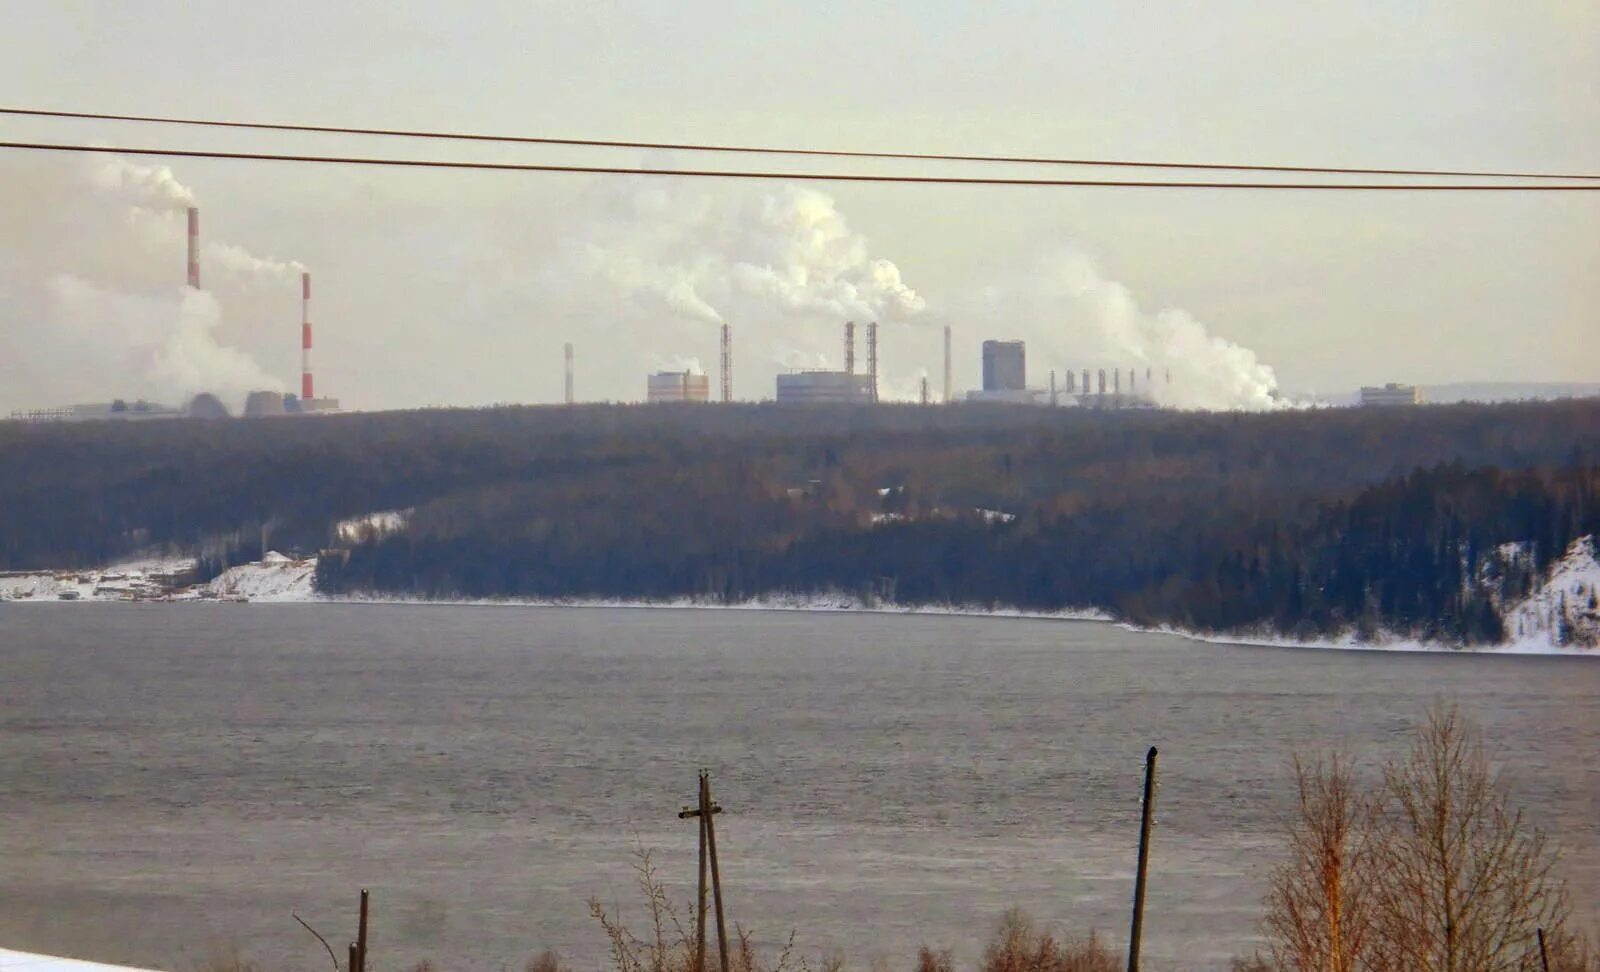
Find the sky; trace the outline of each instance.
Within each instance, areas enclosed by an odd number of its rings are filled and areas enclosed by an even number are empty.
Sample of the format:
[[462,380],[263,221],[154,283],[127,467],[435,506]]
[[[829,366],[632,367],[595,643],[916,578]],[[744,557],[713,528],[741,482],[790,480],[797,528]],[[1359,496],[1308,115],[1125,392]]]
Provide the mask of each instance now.
[[[120,397],[173,401],[206,389],[238,402],[251,387],[298,388],[300,266],[314,274],[317,390],[359,408],[559,401],[562,343],[574,343],[580,399],[638,400],[653,369],[716,368],[718,322],[734,328],[736,398],[769,398],[777,371],[840,365],[842,321],[879,319],[885,393],[910,398],[925,374],[940,391],[942,326],[953,328],[956,390],[976,386],[983,338],[1027,340],[1030,383],[1081,368],[1172,368],[1173,405],[1268,408],[1276,391],[1334,393],[1381,381],[1600,381],[1600,193],[1318,193],[820,184],[489,172],[427,172],[207,160],[114,159],[0,151],[0,411]],[[0,88],[9,107],[586,138],[990,154],[1347,166],[1600,173],[1600,6],[1584,1],[1418,3],[816,3],[191,3],[3,0]],[[0,116],[3,140],[643,166],[1117,178],[1118,170],[796,159],[260,134]],[[184,294],[181,209],[191,197],[202,209],[206,294]]]

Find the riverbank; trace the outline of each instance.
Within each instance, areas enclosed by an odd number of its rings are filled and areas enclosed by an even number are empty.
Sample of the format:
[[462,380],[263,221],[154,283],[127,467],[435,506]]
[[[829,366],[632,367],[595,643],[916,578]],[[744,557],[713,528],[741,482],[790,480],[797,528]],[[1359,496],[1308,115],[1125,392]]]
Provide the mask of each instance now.
[[438,599],[398,595],[324,595],[314,589],[316,558],[296,559],[274,552],[259,562],[240,565],[203,584],[163,587],[163,578],[181,577],[193,570],[194,561],[183,558],[148,558],[90,571],[17,574],[0,577],[0,600],[27,603],[163,602],[168,603],[323,603],[585,608],[861,613],[1092,622],[1111,623],[1130,631],[1173,635],[1198,642],[1266,647],[1361,651],[1557,655],[1600,657],[1600,650],[1553,640],[1554,624],[1534,625],[1529,619],[1549,617],[1563,586],[1593,584],[1595,573],[1592,547],[1584,548],[1585,561],[1563,560],[1552,572],[1552,581],[1512,608],[1511,616],[1526,626],[1523,636],[1501,645],[1468,647],[1426,643],[1393,634],[1366,641],[1349,634],[1325,639],[1296,639],[1265,632],[1206,633],[1169,626],[1145,627],[1125,623],[1094,607],[1045,611],[978,605],[923,605],[890,603],[842,593],[768,595],[733,603],[685,597],[668,599],[558,598]]

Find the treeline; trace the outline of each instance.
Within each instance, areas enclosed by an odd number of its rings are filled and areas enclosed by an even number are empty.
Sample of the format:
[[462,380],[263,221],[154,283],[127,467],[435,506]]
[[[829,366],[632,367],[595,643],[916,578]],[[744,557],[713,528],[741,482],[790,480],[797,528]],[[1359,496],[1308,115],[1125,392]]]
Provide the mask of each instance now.
[[[1600,401],[1301,412],[1260,415],[1059,410],[982,406],[845,408],[595,406],[411,412],[276,420],[37,426],[0,423],[0,569],[81,566],[158,548],[205,554],[212,570],[267,545],[290,553],[346,548],[323,560],[318,582],[329,592],[376,591],[434,596],[695,597],[736,600],[776,592],[839,591],[912,603],[968,603],[1036,608],[1099,607],[1134,620],[1208,628],[1263,626],[1304,633],[1368,624],[1461,641],[1493,639],[1495,597],[1471,593],[1488,548],[1527,539],[1546,562],[1574,536],[1594,531],[1593,468],[1600,463]],[[394,508],[412,511],[402,533],[339,545],[333,526],[343,519]]]

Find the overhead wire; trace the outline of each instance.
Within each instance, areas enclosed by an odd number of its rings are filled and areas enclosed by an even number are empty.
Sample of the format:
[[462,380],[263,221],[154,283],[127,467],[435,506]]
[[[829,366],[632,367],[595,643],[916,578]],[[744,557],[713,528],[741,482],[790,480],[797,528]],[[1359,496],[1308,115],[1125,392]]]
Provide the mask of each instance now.
[[556,146],[863,159],[1097,167],[1120,167],[1214,171],[1293,173],[1304,174],[1556,180],[1600,180],[1600,174],[1580,174],[1449,169],[1385,168],[1081,158],[828,149],[607,139],[528,136],[365,127],[282,123],[6,107],[0,107],[0,115],[190,126],[315,134],[328,134]]
[[767,170],[666,168],[473,161],[363,156],[346,156],[51,143],[0,141],[0,148],[27,151],[90,153],[136,156],[459,170],[732,179],[899,184],[1108,188],[1323,191],[1474,192],[1543,192],[1600,191],[1600,183],[1379,183],[1122,180],[879,174],[839,172],[792,172]]

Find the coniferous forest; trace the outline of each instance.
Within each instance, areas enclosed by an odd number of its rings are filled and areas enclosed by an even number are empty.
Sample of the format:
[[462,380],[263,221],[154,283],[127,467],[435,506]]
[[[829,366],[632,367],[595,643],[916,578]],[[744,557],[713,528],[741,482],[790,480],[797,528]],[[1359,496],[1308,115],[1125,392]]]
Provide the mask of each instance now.
[[[0,422],[0,570],[82,567],[150,551],[195,553],[209,575],[273,549],[321,556],[317,580],[322,591],[443,597],[682,598],[735,601],[776,594],[838,593],[905,604],[950,604],[1044,610],[1096,608],[1130,621],[1208,631],[1268,630],[1298,637],[1381,630],[1450,643],[1492,643],[1505,635],[1500,602],[1523,593],[1576,538],[1600,532],[1600,400],[1247,414],[1108,411],[991,406],[790,408],[771,405],[593,406],[420,411],[276,419],[34,425]],[[401,530],[339,538],[336,523],[389,509],[407,512]],[[1508,561],[1500,549],[1515,542],[1526,556]]]

